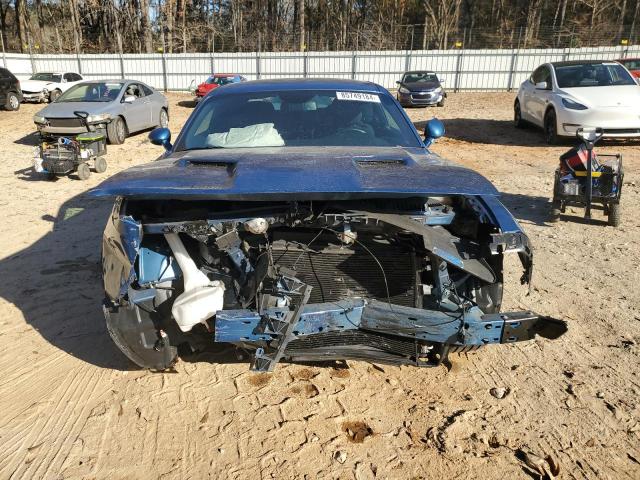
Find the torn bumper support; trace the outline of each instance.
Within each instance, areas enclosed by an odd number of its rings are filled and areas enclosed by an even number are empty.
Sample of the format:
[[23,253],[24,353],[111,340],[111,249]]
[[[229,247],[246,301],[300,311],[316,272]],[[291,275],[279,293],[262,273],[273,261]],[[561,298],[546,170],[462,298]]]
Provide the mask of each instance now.
[[[258,345],[257,355],[252,368],[258,371],[270,371],[280,359],[303,361],[314,361],[340,359],[362,359],[386,363],[434,366],[446,361],[447,352],[491,344],[532,340],[536,334],[553,340],[566,332],[567,327],[564,321],[538,315],[531,312],[516,312],[485,315],[478,307],[472,307],[463,312],[445,312],[395,305],[373,300],[352,299],[338,302],[305,305],[293,315],[287,308],[270,308],[262,316],[250,310],[225,310],[217,313],[215,324],[215,341]],[[285,327],[278,330],[272,328],[273,318],[287,318],[291,320]]]

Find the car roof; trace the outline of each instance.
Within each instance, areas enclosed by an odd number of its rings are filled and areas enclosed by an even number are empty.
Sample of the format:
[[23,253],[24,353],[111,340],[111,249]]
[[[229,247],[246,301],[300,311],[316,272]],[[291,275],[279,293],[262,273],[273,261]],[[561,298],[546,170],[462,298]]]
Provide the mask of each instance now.
[[346,89],[352,91],[363,92],[380,93],[384,90],[376,84],[369,82],[341,79],[309,78],[311,79],[280,79],[258,80],[226,85],[223,89],[214,89],[209,96],[213,96],[221,94],[225,94],[233,91],[237,93],[251,93],[264,92],[278,90],[327,90]]
[[404,73],[406,74],[410,74],[427,73],[437,73],[433,70],[414,70],[412,71],[408,71]]
[[555,67],[572,66],[576,66],[588,64],[601,64],[615,62],[615,60],[574,60],[570,61],[552,62],[549,63]]
[[230,73],[216,73],[209,75],[212,77],[228,77],[241,76],[240,74]]

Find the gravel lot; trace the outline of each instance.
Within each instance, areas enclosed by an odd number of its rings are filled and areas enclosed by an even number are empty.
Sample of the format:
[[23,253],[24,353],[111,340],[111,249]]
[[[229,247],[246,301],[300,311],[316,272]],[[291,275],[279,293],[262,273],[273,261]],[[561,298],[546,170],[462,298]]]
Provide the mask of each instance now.
[[[513,94],[451,94],[445,108],[408,110],[418,127],[435,114],[444,119],[448,135],[432,148],[441,155],[481,171],[504,192],[503,200],[521,221],[536,247],[535,282],[530,294],[515,281],[520,273],[515,256],[507,262],[511,280],[505,293],[505,309],[529,309],[570,321],[570,331],[557,342],[541,341],[485,349],[467,356],[453,356],[453,370],[403,368],[348,362],[348,369],[280,365],[272,376],[249,373],[247,363],[220,364],[206,357],[178,363],[174,373],[153,373],[137,369],[115,348],[104,328],[99,260],[100,239],[110,206],[85,195],[87,190],[118,170],[156,158],[161,149],[150,144],[145,133],[129,138],[123,146],[109,146],[108,170],[83,182],[69,177],[48,183],[30,170],[34,137],[31,117],[41,107],[24,104],[19,112],[0,112],[0,205],[3,221],[0,246],[0,479],[119,478],[359,478],[531,478],[518,450],[551,457],[560,465],[561,478],[640,479],[640,301],[632,288],[640,284],[640,184],[638,143],[605,143],[599,150],[623,153],[626,166],[622,227],[607,227],[598,211],[593,223],[584,223],[581,210],[572,209],[555,225],[546,222],[556,158],[569,147],[546,147],[538,130],[515,131],[510,121]],[[170,94],[171,128],[176,134],[193,108],[186,95]],[[502,400],[490,395],[493,388],[507,388]]]

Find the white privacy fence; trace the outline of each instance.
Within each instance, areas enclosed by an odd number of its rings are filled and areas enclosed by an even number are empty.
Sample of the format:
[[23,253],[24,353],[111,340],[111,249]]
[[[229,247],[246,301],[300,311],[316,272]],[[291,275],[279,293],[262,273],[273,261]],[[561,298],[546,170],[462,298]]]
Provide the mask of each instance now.
[[624,47],[597,47],[573,49],[432,50],[394,51],[314,52],[196,53],[186,54],[122,54],[43,55],[3,54],[2,63],[20,79],[27,79],[33,72],[52,71],[76,71],[88,79],[115,78],[137,79],[162,90],[187,90],[194,84],[200,83],[212,72],[241,74],[250,79],[325,77],[354,79],[374,82],[391,89],[404,71],[425,69],[435,71],[445,80],[445,87],[450,90],[488,90],[492,91],[511,90],[525,80],[533,69],[542,63],[553,61],[595,59],[615,59],[640,55],[640,46]]

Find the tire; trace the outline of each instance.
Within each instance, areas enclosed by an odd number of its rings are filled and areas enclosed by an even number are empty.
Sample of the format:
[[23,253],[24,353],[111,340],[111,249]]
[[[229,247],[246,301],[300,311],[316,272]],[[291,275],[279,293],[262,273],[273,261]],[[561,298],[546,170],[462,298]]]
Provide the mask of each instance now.
[[440,107],[444,107],[445,103],[445,99],[444,98],[439,102],[438,101],[437,106]]
[[123,144],[127,136],[127,129],[125,121],[122,117],[117,117],[107,125],[107,135],[109,143],[115,145]]
[[520,103],[517,99],[514,105],[514,124],[516,128],[526,128],[527,125],[526,122],[522,119]]
[[50,92],[49,97],[49,102],[51,103],[55,101],[61,95],[61,91],[57,89]]
[[90,176],[90,169],[88,164],[87,163],[83,163],[77,166],[77,174],[80,180],[87,180]]
[[555,111],[553,109],[549,109],[545,115],[544,120],[544,134],[547,144],[551,145],[555,145],[559,143],[559,138],[557,132],[557,120]]
[[616,204],[609,204],[608,221],[608,225],[614,227],[618,227],[621,222],[621,205],[616,203]]
[[168,128],[169,122],[168,114],[166,110],[167,109],[162,108],[160,111],[159,116],[159,120],[158,127],[163,128]]
[[551,206],[550,215],[550,222],[558,222],[560,218],[561,212],[561,203],[559,200],[553,199]]
[[20,101],[18,95],[14,92],[9,92],[6,99],[5,106],[6,110],[12,111],[16,111],[19,110],[20,106]]
[[102,173],[106,171],[107,169],[107,162],[105,158],[101,156],[97,157],[94,162],[94,170],[98,173]]

